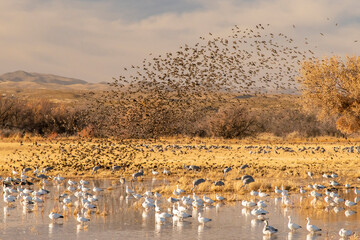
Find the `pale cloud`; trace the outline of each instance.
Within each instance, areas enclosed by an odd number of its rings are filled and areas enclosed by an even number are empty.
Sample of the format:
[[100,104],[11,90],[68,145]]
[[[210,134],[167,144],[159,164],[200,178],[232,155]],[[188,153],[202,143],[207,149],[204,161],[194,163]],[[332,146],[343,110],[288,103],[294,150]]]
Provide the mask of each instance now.
[[[235,24],[242,28],[251,27],[259,23],[269,23],[272,31],[285,33],[292,36],[297,40],[303,40],[306,36],[322,55],[340,54],[359,55],[359,43],[353,43],[357,38],[360,42],[360,2],[347,0],[341,2],[332,0],[306,1],[273,0],[237,1],[233,0],[217,1],[202,0],[194,1],[145,0],[139,1],[122,1],[108,0],[104,1],[66,0],[57,1],[43,0],[24,1],[20,0],[0,0],[0,44],[2,48],[0,56],[0,73],[19,70],[57,74],[92,81],[108,81],[121,74],[123,67],[138,63],[151,52],[159,54],[170,51],[176,51],[181,44],[198,42],[199,37],[211,32],[220,36],[227,36]],[[296,28],[291,28],[294,23]]]

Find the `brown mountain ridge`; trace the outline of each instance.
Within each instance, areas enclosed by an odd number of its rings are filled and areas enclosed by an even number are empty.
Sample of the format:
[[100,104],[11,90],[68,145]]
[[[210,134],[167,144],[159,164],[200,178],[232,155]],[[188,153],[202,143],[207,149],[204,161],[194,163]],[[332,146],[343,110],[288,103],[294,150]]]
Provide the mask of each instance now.
[[16,72],[11,72],[0,75],[0,87],[4,88],[37,89],[57,89],[61,90],[70,89],[81,89],[85,90],[96,89],[103,89],[108,87],[106,83],[90,83],[86,81],[78,79],[60,76],[51,74],[33,73],[28,72],[24,71],[14,71]]

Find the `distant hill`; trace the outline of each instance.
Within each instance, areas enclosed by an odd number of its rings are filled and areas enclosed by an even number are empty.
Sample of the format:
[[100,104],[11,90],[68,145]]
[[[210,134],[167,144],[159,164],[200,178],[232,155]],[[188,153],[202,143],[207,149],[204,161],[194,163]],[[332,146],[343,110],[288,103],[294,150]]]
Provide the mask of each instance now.
[[14,72],[6,73],[0,76],[0,87],[9,88],[23,88],[46,89],[99,89],[103,89],[108,87],[106,83],[102,82],[103,83],[97,83],[93,84],[83,80],[54,75],[50,74],[32,73],[27,72],[23,71],[16,71]]

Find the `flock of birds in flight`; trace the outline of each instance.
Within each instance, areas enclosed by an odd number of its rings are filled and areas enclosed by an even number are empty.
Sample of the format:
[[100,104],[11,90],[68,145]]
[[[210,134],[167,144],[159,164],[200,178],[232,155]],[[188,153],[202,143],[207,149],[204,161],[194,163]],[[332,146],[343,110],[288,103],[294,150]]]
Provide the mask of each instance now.
[[[243,29],[236,25],[232,29],[232,33],[226,37],[214,37],[211,32],[208,37],[200,37],[201,41],[193,45],[185,44],[176,51],[157,56],[150,55],[150,59],[144,59],[141,65],[123,69],[128,73],[115,80],[114,87],[125,87],[131,95],[139,92],[144,92],[154,89],[158,91],[165,90],[171,90],[185,94],[189,89],[193,92],[221,90],[238,91],[244,94],[249,93],[261,93],[271,89],[282,90],[297,89],[296,79],[300,65],[304,61],[310,61],[315,59],[315,52],[311,47],[310,40],[306,37],[302,43],[294,38],[282,33],[271,33],[269,24],[258,24],[253,28],[247,28]],[[324,32],[319,34],[324,36]]]
[[[142,64],[125,67],[122,75],[110,84],[111,89],[97,96],[92,108],[94,112],[102,112],[101,117],[93,122],[102,126],[113,126],[118,123],[118,128],[103,127],[110,130],[106,134],[121,135],[118,131],[124,127],[133,110],[140,109],[144,114],[137,116],[141,121],[161,122],[161,117],[171,109],[175,109],[181,112],[177,118],[184,117],[192,108],[194,112],[219,103],[228,103],[228,94],[249,94],[260,95],[268,93],[299,93],[299,86],[298,79],[300,72],[301,64],[306,61],[314,61],[319,55],[308,37],[301,39],[284,34],[272,32],[270,24],[258,24],[253,27],[243,28],[235,24],[229,35],[216,37],[210,32],[208,36],[200,37],[200,41],[194,44],[185,44],[174,51],[160,55],[150,54],[148,58],[143,59]],[[158,114],[150,114],[154,108]],[[106,122],[103,116],[110,118]],[[133,121],[139,120],[134,115]],[[131,131],[137,131],[134,127]],[[319,35],[325,36],[324,32]]]
[[[114,88],[97,99],[97,110],[104,106],[113,105],[112,110],[127,112],[128,108],[134,105],[141,105],[158,106],[160,102],[183,110],[196,107],[196,103],[204,103],[224,101],[223,93],[261,94],[268,91],[291,92],[297,91],[296,77],[298,73],[298,69],[302,61],[313,59],[314,53],[311,49],[303,50],[297,46],[294,39],[282,33],[275,34],[268,29],[269,25],[258,24],[253,28],[242,29],[235,25],[230,36],[224,37],[215,37],[210,33],[208,38],[200,37],[201,41],[192,46],[187,44],[181,47],[176,51],[157,56],[153,56],[149,59],[144,59],[141,65],[124,68],[125,73],[109,85]],[[308,44],[306,40],[304,45]]]

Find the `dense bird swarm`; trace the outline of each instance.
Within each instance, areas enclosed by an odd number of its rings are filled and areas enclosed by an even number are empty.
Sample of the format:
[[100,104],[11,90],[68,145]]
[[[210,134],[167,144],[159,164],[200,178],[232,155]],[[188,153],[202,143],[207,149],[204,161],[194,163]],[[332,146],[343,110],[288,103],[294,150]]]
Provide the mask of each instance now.
[[[92,119],[92,123],[98,129],[103,129],[106,135],[144,138],[165,135],[175,135],[181,133],[183,128],[205,115],[210,111],[217,111],[218,107],[227,104],[231,106],[239,105],[240,100],[233,97],[239,95],[274,93],[290,93],[297,92],[296,78],[301,61],[312,59],[314,52],[310,50],[302,50],[296,44],[294,39],[284,34],[270,32],[269,25],[258,24],[253,28],[240,29],[237,25],[233,28],[231,34],[226,37],[214,37],[211,33],[206,37],[200,37],[200,41],[192,46],[185,44],[176,51],[156,56],[151,55],[142,61],[142,65],[124,68],[125,74],[121,76],[111,84],[112,90],[104,92],[101,96],[96,96],[96,101],[93,105],[93,111],[99,113],[97,119]],[[171,127],[164,128],[165,123],[172,123]],[[307,42],[301,44],[306,46]]]

